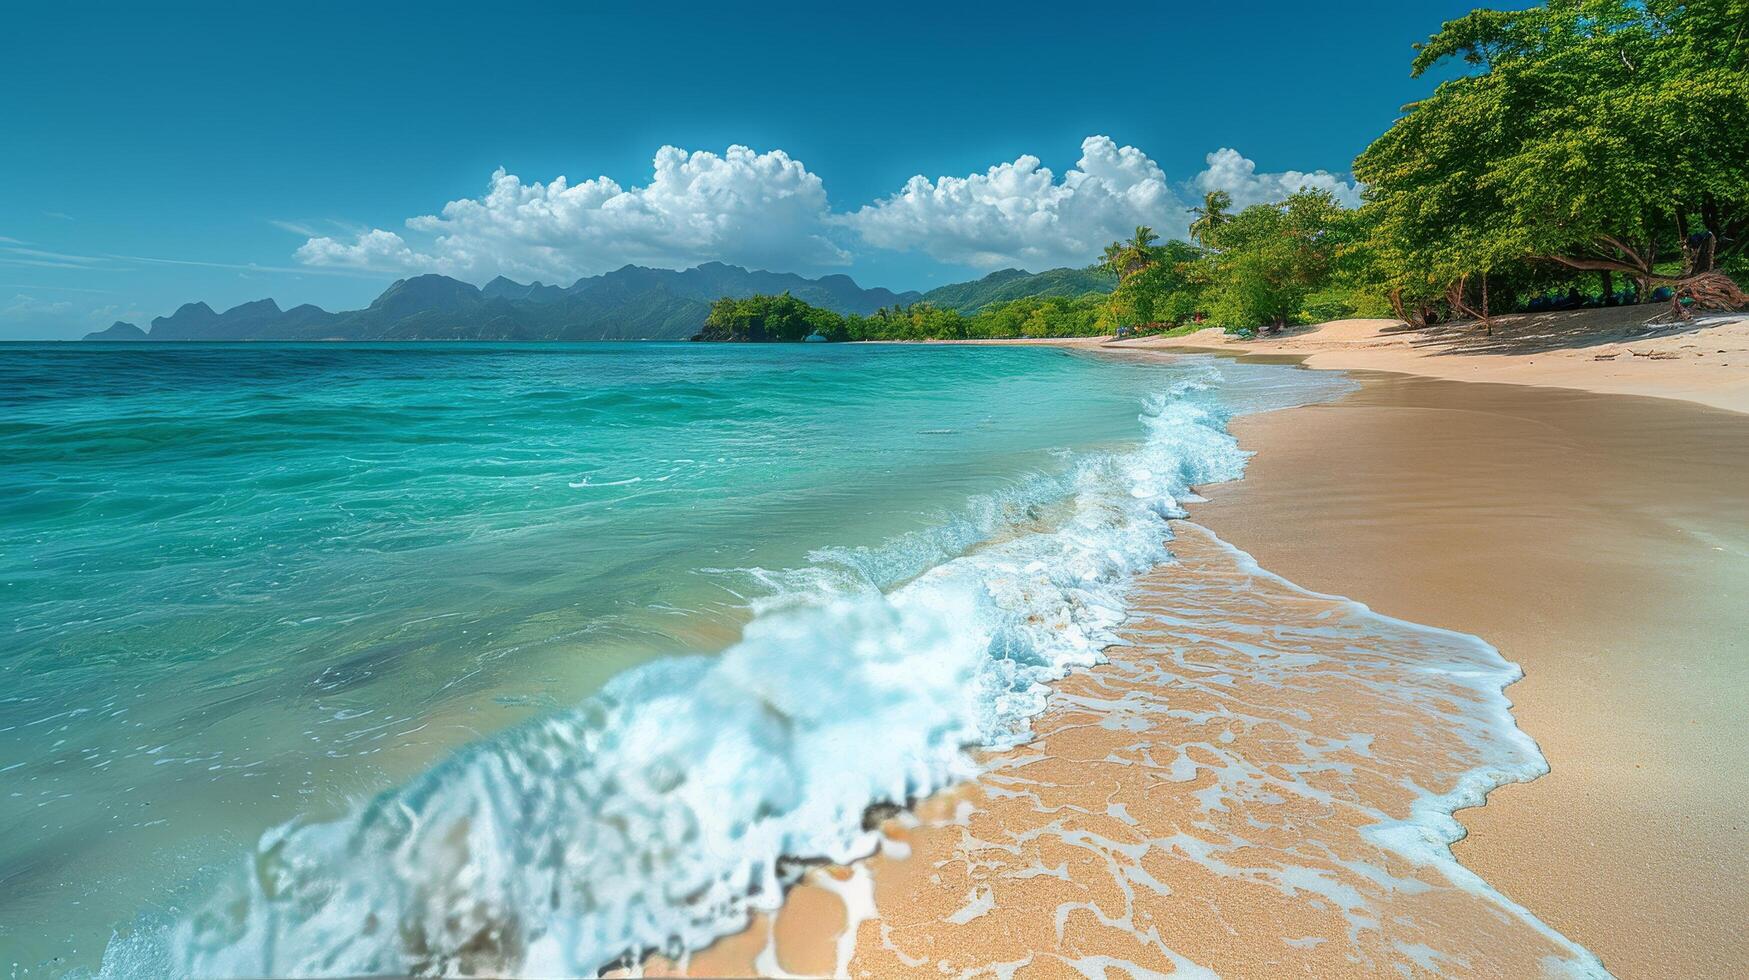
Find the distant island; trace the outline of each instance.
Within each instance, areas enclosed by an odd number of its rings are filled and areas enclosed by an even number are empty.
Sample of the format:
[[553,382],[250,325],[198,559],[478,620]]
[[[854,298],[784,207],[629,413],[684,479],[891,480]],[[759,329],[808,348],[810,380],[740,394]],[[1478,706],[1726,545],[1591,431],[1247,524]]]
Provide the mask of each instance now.
[[419,340],[544,341],[687,340],[704,330],[714,301],[782,294],[840,316],[869,316],[883,310],[933,305],[969,314],[1019,298],[1103,295],[1115,286],[1113,277],[1093,269],[1055,269],[1035,274],[1016,269],[1001,270],[976,281],[947,285],[925,293],[863,288],[845,274],[812,279],[793,274],[756,271],[714,262],[681,271],[627,265],[616,271],[579,280],[568,287],[539,283],[521,284],[500,276],[482,287],[441,275],[423,275],[396,281],[363,310],[332,312],[307,304],[283,310],[273,299],[262,299],[217,312],[203,302],[186,303],[170,316],[154,318],[148,331],[125,321],[83,337],[88,341],[328,341]]
[[109,327],[101,331],[89,333],[82,339],[101,341],[143,341],[148,339],[148,334],[132,323],[121,321],[116,321]]

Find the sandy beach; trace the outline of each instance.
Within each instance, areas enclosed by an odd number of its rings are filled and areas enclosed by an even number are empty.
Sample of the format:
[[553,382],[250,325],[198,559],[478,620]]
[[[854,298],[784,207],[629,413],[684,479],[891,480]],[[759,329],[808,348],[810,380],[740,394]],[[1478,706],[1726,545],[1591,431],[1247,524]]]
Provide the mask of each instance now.
[[[1741,409],[1746,371],[1695,356],[1637,357],[1633,350],[1743,350],[1743,321],[1591,343],[1621,346],[1621,364],[1569,349],[1512,352],[1512,332],[1486,353],[1453,353],[1463,336],[1436,342],[1382,332],[1372,321],[1319,326],[1282,339],[1242,344],[1200,334],[1167,340],[1068,345],[1227,350],[1345,368],[1362,384],[1336,402],[1241,418],[1233,426],[1255,453],[1244,481],[1204,489],[1207,499],[1176,525],[1176,561],[1138,584],[1137,617],[1109,663],[1060,684],[1030,744],[991,758],[978,781],[885,822],[881,854],[852,868],[813,868],[779,913],[682,964],[651,963],[652,972],[872,975],[959,972],[1000,964],[999,975],[1056,976],[1132,968],[1226,976],[1367,975],[1387,967],[1472,976],[1536,976],[1585,948],[1617,977],[1732,977],[1749,965],[1749,430]],[[1510,686],[1511,714],[1535,741],[1551,770],[1458,812],[1457,864],[1405,862],[1379,850],[1360,829],[1412,804],[1389,768],[1412,772],[1450,736],[1449,725],[1347,683],[1261,670],[1248,642],[1201,628],[1198,615],[1245,623],[1300,651],[1332,639],[1319,631],[1354,610],[1324,595],[1348,597],[1387,617],[1477,635],[1526,672]],[[1338,743],[1318,740],[1356,727],[1376,734],[1368,755],[1372,780],[1306,767],[1308,746],[1323,745],[1321,762],[1342,761]],[[1390,645],[1436,658],[1438,642],[1391,633]],[[1236,562],[1223,540],[1279,579]],[[1237,777],[1228,762],[1244,758],[1258,768]],[[1351,658],[1377,643],[1349,640]]]
[[1478,634],[1524,668],[1527,676],[1508,690],[1519,725],[1537,741],[1552,766],[1547,777],[1498,790],[1485,807],[1458,814],[1472,834],[1456,848],[1460,861],[1585,947],[1621,977],[1726,977],[1749,966],[1749,785],[1748,663],[1749,567],[1749,420],[1737,414],[1667,401],[1513,385],[1463,384],[1398,375],[1362,374],[1363,390],[1339,402],[1240,419],[1234,430],[1256,452],[1244,481],[1212,489],[1193,515],[1271,570],[1312,589],[1348,595],[1390,615]]
[[1647,324],[1660,306],[1629,306],[1591,310],[1496,317],[1492,334],[1462,321],[1411,332],[1394,320],[1368,319],[1346,320],[1289,329],[1281,334],[1242,339],[1212,328],[1176,337],[1147,337],[1097,343],[1103,349],[1193,349],[1293,356],[1312,368],[1390,371],[1451,380],[1556,387],[1682,400],[1749,413],[1749,317],[1714,314],[1683,323]]

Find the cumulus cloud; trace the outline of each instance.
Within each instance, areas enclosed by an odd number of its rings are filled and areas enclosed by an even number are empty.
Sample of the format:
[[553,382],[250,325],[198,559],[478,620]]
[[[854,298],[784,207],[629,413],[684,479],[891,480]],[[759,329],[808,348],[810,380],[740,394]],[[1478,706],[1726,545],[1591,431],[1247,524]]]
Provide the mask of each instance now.
[[933,181],[921,175],[912,177],[899,192],[842,217],[868,244],[882,249],[922,251],[939,260],[981,268],[1016,266],[1032,270],[1090,263],[1108,242],[1128,235],[1136,225],[1151,225],[1168,234],[1184,227],[1185,207],[1170,189],[1162,169],[1139,148],[1118,145],[1106,135],[1084,139],[1080,161],[1059,179],[1034,156],[1026,155],[965,177],[942,176]]
[[1032,270],[1093,262],[1108,242],[1128,236],[1137,225],[1150,225],[1163,236],[1183,236],[1190,217],[1186,201],[1218,188],[1231,194],[1236,208],[1278,199],[1303,188],[1323,188],[1351,207],[1359,202],[1358,186],[1326,171],[1259,173],[1255,163],[1229,147],[1207,155],[1207,169],[1183,183],[1173,182],[1144,151],[1098,134],[1082,141],[1079,162],[1059,176],[1030,153],[967,176],[913,177],[895,193],[846,213],[832,213],[822,179],[782,150],[759,152],[736,144],[720,155],[665,146],[655,155],[648,183],[627,188],[605,176],[574,183],[561,176],[543,184],[497,169],[482,196],[451,201],[434,214],[410,218],[397,230],[378,228],[328,237],[291,222],[275,223],[307,235],[295,256],[306,268],[359,273],[439,272],[479,282],[494,275],[562,282],[633,263],[677,268],[714,260],[782,271],[808,271],[849,264],[852,257],[839,242],[858,242],[867,249],[920,252],[946,263],[984,269],[1016,266]]
[[1278,173],[1257,173],[1257,164],[1231,148],[1222,148],[1206,156],[1207,168],[1194,178],[1193,185],[1199,193],[1221,190],[1231,195],[1235,210],[1256,204],[1278,201],[1295,192],[1308,189],[1329,191],[1343,206],[1356,207],[1360,202],[1359,185],[1322,169],[1310,173],[1291,170]]
[[770,268],[815,268],[847,264],[850,256],[831,240],[826,190],[820,178],[780,149],[761,153],[737,144],[722,154],[664,146],[655,156],[649,183],[627,188],[604,176],[572,184],[563,175],[549,182],[528,182],[499,168],[483,196],[448,202],[439,213],[408,219],[405,233],[374,228],[349,239],[313,237],[297,250],[297,258],[308,265],[403,271],[434,271],[476,279],[496,274],[561,281],[634,263],[681,267],[713,259]]

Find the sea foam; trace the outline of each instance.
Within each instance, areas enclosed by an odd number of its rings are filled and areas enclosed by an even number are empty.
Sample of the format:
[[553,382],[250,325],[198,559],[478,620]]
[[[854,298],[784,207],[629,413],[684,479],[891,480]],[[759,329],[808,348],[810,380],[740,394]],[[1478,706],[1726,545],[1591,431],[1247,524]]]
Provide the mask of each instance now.
[[1210,367],[1155,399],[1144,416],[1145,442],[1132,452],[1089,455],[1004,497],[982,499],[934,535],[906,538],[873,553],[820,553],[815,569],[771,579],[787,593],[761,605],[740,641],[718,656],[665,658],[628,671],[578,707],[481,741],[336,822],[287,824],[265,834],[252,854],[192,913],[140,926],[110,943],[103,975],[577,974],[653,951],[677,954],[743,927],[751,910],[774,908],[782,899],[787,857],[854,860],[876,844],[863,816],[876,803],[903,804],[977,772],[969,747],[1011,745],[1027,736],[1027,720],[1044,707],[1048,682],[1097,661],[1125,616],[1126,592],[1134,576],[1166,558],[1167,520],[1193,485],[1239,477],[1246,455],[1225,431],[1226,412],[1198,392],[1219,375]]

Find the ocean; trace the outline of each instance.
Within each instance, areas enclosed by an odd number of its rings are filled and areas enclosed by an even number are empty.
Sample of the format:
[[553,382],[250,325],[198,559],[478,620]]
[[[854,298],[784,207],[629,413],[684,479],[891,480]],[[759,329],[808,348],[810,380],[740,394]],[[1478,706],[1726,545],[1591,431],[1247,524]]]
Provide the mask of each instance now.
[[909,802],[979,773],[974,749],[1023,742],[1053,680],[1097,661],[1128,617],[1134,579],[1169,558],[1167,522],[1199,485],[1240,477],[1246,458],[1224,427],[1235,414],[1335,398],[1353,387],[1341,376],[1198,356],[1151,359],[1037,347],[325,344],[319,345],[7,345],[0,353],[0,600],[8,637],[0,658],[0,948],[16,972],[198,975],[593,971],[624,956],[698,948],[780,898],[792,857],[848,861],[870,850],[869,807]]

